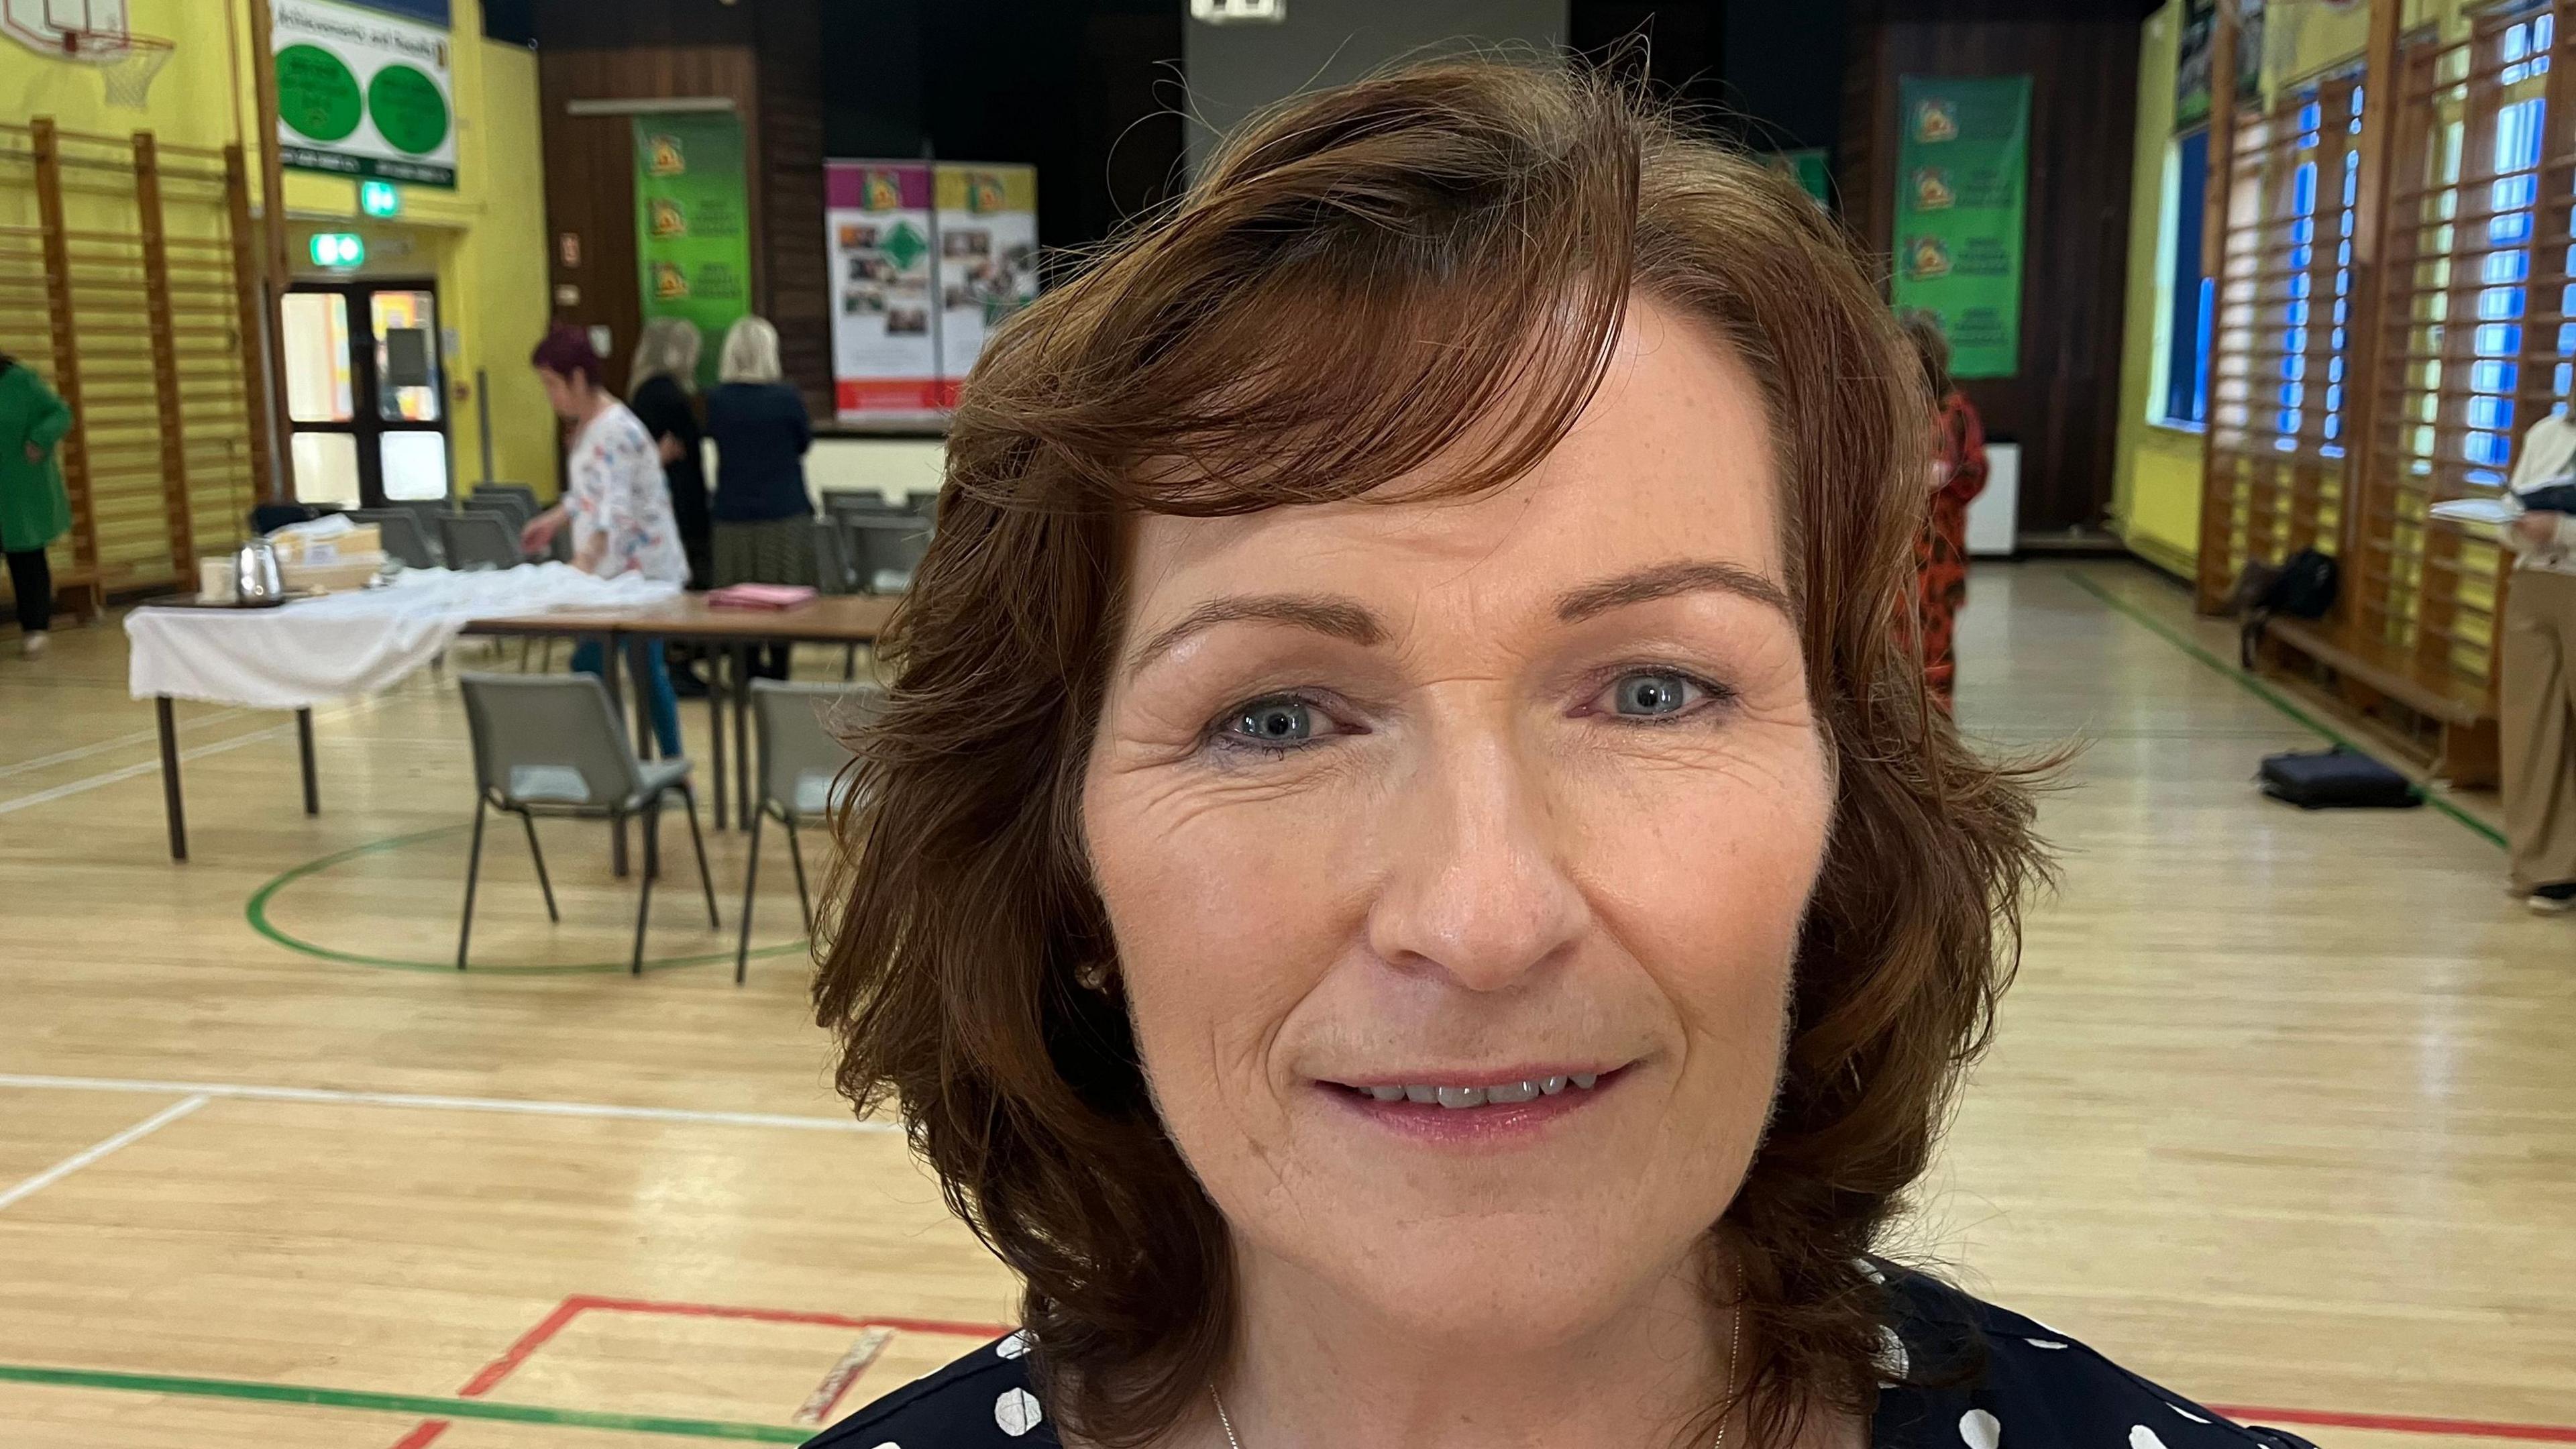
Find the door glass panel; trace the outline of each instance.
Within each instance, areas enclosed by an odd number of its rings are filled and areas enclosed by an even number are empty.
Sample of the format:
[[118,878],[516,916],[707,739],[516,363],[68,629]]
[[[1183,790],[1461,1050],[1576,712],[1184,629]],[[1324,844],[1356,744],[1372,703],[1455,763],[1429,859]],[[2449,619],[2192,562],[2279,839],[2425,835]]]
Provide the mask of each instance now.
[[327,504],[354,507],[361,503],[357,440],[346,433],[297,432],[292,436],[291,451],[297,501],[310,504]]
[[380,438],[380,460],[384,493],[388,500],[436,500],[448,497],[447,440],[443,433],[424,431],[385,432]]
[[299,422],[347,422],[354,416],[346,298],[337,293],[289,292],[282,300],[282,333],[289,419]]
[[372,326],[377,339],[378,408],[384,421],[435,422],[441,417],[439,368],[436,352],[434,297],[427,291],[376,291],[369,298]]

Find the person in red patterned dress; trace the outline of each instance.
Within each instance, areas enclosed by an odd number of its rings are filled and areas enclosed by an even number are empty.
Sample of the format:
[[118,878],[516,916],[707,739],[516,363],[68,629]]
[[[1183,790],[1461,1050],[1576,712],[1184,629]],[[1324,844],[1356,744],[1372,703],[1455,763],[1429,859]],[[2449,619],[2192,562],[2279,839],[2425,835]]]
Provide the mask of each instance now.
[[1985,487],[1988,469],[1982,425],[1977,412],[1950,377],[1950,346],[1935,316],[1917,310],[1900,319],[1922,365],[1929,394],[1937,400],[1928,515],[1916,543],[1917,580],[1910,623],[1920,647],[1928,692],[1946,714],[1952,707],[1956,668],[1953,641],[1956,617],[1967,597],[1967,509]]

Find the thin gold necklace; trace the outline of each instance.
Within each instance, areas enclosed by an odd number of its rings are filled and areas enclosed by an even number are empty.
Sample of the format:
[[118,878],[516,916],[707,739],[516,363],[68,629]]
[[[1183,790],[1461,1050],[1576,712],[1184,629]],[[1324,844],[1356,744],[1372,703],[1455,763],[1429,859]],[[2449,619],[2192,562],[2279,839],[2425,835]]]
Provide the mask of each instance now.
[[[1243,1449],[1221,1396],[1214,1382],[1209,1380],[1208,1390],[1230,1449]],[[1740,1305],[1732,1320],[1726,1371],[1727,1386],[1731,1394],[1737,1367],[1741,1332],[1741,1310]],[[1730,1420],[1723,1417],[1712,1449],[1726,1449],[1731,1425]]]

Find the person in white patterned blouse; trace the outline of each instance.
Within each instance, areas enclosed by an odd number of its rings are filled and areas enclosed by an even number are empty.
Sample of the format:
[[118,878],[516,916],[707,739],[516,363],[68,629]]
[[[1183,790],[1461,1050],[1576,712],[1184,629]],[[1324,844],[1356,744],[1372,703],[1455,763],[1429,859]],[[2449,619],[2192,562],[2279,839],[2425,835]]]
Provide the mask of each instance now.
[[[566,456],[566,488],[562,501],[529,520],[521,544],[532,553],[548,547],[568,523],[572,529],[574,566],[604,578],[634,572],[655,580],[686,582],[688,567],[656,444],[636,416],[602,385],[602,360],[579,328],[556,327],[530,357],[554,410],[575,428]],[[665,757],[681,754],[677,702],[659,640],[637,640],[628,651],[637,681],[647,694],[656,742]],[[574,670],[601,673],[605,652],[596,641],[586,641],[574,651]]]

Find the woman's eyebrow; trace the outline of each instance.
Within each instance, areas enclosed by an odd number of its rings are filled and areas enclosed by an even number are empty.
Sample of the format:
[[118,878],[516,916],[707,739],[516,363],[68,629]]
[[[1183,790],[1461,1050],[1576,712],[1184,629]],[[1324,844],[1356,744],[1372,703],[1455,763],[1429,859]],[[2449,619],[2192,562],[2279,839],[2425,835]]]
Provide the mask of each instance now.
[[1278,623],[1338,638],[1366,647],[1380,643],[1387,635],[1375,614],[1353,600],[1336,596],[1302,595],[1226,596],[1199,604],[1177,622],[1154,635],[1131,655],[1125,671],[1130,678],[1198,633],[1224,623],[1246,621]]
[[1689,592],[1713,590],[1732,593],[1773,609],[1795,622],[1795,610],[1783,587],[1759,571],[1721,560],[1687,560],[1650,566],[1571,590],[1560,596],[1555,610],[1561,622],[1572,623],[1619,607]]

